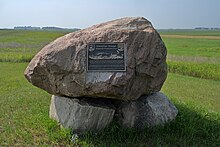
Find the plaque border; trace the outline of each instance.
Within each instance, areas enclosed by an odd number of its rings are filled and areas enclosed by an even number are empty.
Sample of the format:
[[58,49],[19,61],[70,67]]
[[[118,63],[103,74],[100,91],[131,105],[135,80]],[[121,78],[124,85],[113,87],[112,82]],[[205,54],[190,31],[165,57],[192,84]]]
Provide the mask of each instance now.
[[[122,42],[89,42],[88,44],[87,42],[86,53],[86,72],[125,72],[127,69],[127,48],[126,43]],[[92,44],[96,44],[94,43],[105,44],[110,44],[119,43],[124,44],[124,59],[125,69],[123,70],[89,70],[88,67],[88,58],[89,60],[88,55],[88,50],[89,46],[87,45]]]

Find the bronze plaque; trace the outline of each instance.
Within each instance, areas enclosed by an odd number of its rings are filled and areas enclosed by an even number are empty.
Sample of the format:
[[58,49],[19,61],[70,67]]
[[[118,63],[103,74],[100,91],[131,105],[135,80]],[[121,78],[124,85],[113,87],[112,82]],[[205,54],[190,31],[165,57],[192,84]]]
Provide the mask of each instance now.
[[87,46],[87,71],[126,71],[125,54],[125,43],[89,43]]

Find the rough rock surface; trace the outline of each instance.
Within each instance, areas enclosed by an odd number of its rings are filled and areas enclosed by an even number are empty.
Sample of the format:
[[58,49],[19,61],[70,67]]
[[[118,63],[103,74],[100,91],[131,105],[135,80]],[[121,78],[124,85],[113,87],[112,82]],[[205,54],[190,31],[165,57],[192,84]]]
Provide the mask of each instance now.
[[110,123],[112,122],[114,115],[115,111],[115,107],[109,103],[104,103],[103,101],[99,101],[91,100],[85,98],[77,99],[78,98],[71,99],[66,97],[62,97],[56,96],[53,95],[51,99],[50,112],[50,118],[54,119],[59,122],[62,126],[66,128],[70,128],[76,133],[83,133],[88,131],[92,131],[95,132],[100,130],[104,128]]
[[[133,100],[138,99],[141,95],[153,93],[160,90],[167,76],[166,53],[166,48],[161,38],[149,21],[142,17],[137,17],[135,18],[123,18],[99,24],[80,31],[74,32],[57,39],[46,46],[32,59],[25,72],[25,77],[34,85],[45,90],[50,93],[56,95],[72,97],[82,97],[84,96],[96,98],[98,97],[122,100]],[[91,42],[123,42],[127,45],[126,58],[126,72],[86,72],[86,45]]]
[[152,127],[158,125],[163,125],[168,122],[174,119],[175,119],[176,116],[178,112],[177,108],[175,107],[163,93],[159,92],[156,93],[149,96],[143,96],[137,100],[128,102],[122,102],[119,106],[116,113],[116,117],[119,122],[122,126],[127,127],[142,129],[146,127]]

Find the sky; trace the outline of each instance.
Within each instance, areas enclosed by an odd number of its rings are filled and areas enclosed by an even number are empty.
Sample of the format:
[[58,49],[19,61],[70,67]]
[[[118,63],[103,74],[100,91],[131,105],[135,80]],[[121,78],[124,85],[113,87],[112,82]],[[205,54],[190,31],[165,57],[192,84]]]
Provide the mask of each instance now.
[[151,21],[154,27],[158,29],[188,29],[198,27],[220,27],[220,0],[0,0],[0,28],[12,28],[15,26],[36,26],[40,27],[47,26],[54,26],[68,28],[85,28],[95,24],[107,21],[124,17],[131,17],[142,16]]

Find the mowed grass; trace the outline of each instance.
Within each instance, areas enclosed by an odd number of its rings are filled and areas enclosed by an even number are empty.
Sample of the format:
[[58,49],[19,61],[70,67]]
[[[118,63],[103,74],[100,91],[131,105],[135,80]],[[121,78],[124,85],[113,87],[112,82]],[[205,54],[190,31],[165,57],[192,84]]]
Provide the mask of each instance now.
[[219,93],[220,87],[220,81],[209,80],[191,77],[189,76],[184,76],[170,73],[162,89],[162,91],[175,100],[185,103],[193,103],[197,105],[197,107],[201,107],[204,108],[209,111],[216,112],[220,114],[220,91]]
[[[50,99],[50,95],[44,91],[30,85],[25,79],[23,75],[23,72],[28,63],[0,63],[0,111],[0,146],[12,146],[19,145],[17,146],[32,145],[42,145],[55,144],[60,145],[69,143],[68,141],[71,136],[68,136],[68,131],[61,129],[56,123],[49,119],[48,115],[49,111]],[[54,142],[53,141],[54,137],[56,140],[56,137],[60,138]],[[58,132],[55,130],[58,128]]]
[[58,124],[49,118],[49,108],[51,95],[33,86],[25,80],[23,73],[28,63],[12,63],[2,62],[0,65],[0,113],[0,146],[12,146],[16,145],[21,146],[38,146],[51,145],[63,146],[71,145],[94,146],[120,146],[128,145],[132,146],[151,145],[153,146],[158,145],[211,145],[216,146],[220,145],[220,103],[219,94],[220,82],[218,81],[206,80],[173,74],[169,74],[168,78],[164,86],[162,91],[170,97],[180,111],[175,121],[162,127],[147,129],[140,132],[130,129],[124,129],[120,127],[114,122],[107,128],[96,135],[88,133],[77,140],[75,143],[71,142],[72,131],[60,128]]

